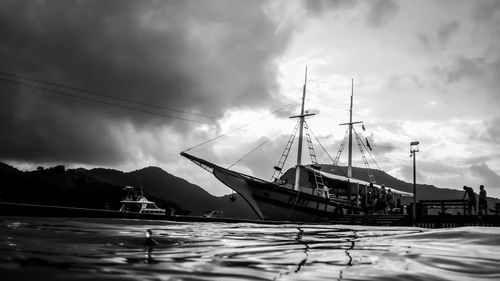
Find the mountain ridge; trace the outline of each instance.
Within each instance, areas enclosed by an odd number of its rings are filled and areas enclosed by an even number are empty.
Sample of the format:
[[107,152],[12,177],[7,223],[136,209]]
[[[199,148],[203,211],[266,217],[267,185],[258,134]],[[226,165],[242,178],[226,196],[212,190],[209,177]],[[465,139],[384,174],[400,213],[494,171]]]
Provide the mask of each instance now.
[[[103,208],[108,204],[112,210],[121,207],[119,202],[123,196],[123,187],[128,186],[142,188],[147,198],[157,203],[162,208],[174,208],[177,214],[194,215],[201,215],[210,210],[222,210],[225,217],[251,219],[258,218],[240,195],[234,194],[236,200],[230,200],[231,195],[217,197],[212,195],[200,186],[193,184],[158,167],[151,166],[129,172],[125,172],[113,169],[99,168],[87,169],[83,168],[67,169],[61,165],[48,168],[40,167],[33,171],[21,171],[4,163],[0,163],[0,200],[14,202],[65,206],[74,207]],[[434,199],[462,199],[464,191],[439,188],[435,186],[426,184],[417,184],[417,200]],[[372,170],[377,183],[406,192],[413,193],[413,184],[395,178],[380,170]],[[353,177],[365,181],[369,181],[366,169],[353,166]],[[343,175],[342,167],[336,167],[332,172],[332,165],[321,165],[321,170],[336,174]],[[491,207],[500,200],[493,198],[487,198]],[[285,175],[294,174],[295,168],[285,171]]]
[[0,200],[12,202],[78,207],[94,208],[101,209],[107,205],[116,210],[120,207],[120,201],[124,195],[123,188],[127,186],[142,188],[147,198],[155,202],[162,208],[174,208],[177,214],[192,215],[202,215],[209,210],[222,210],[225,217],[252,219],[257,217],[241,197],[235,194],[236,200],[230,200],[229,195],[218,197],[212,195],[202,188],[189,182],[184,179],[171,174],[158,167],[147,167],[129,172],[125,172],[113,169],[102,168],[84,169],[86,168],[66,169],[63,165],[47,168],[40,167],[33,171],[20,171],[6,164],[0,166]]

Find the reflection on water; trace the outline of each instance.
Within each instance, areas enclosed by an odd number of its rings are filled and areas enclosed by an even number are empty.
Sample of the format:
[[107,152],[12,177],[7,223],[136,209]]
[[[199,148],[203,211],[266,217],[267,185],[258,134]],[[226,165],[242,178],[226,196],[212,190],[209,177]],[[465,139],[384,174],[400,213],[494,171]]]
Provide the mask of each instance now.
[[[382,227],[319,225],[272,225],[212,223],[190,223],[105,219],[96,220],[86,219],[50,219],[11,217],[0,217],[0,280],[223,280],[454,280],[500,280],[500,228],[467,228],[432,230],[404,227]],[[159,244],[146,243],[146,229],[152,229],[153,238]]]

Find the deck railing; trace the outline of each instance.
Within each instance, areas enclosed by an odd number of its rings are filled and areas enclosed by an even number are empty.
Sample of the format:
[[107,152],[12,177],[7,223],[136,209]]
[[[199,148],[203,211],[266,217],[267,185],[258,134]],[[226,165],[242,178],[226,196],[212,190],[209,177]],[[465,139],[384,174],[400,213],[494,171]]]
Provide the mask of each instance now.
[[463,200],[459,199],[460,200],[421,200],[417,203],[417,207],[420,206],[421,210],[422,210],[427,207],[438,207],[441,209],[441,213],[444,214],[447,209],[461,207],[464,215],[468,213],[469,207],[469,203],[467,200]]

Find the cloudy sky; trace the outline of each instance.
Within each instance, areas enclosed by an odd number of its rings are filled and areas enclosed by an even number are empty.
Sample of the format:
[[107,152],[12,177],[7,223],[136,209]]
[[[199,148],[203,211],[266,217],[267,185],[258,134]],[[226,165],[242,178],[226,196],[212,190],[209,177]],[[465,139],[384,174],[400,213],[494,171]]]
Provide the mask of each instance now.
[[[490,195],[500,197],[500,27],[500,1],[395,1],[387,0],[365,1],[234,1],[35,1],[3,0],[0,6],[0,160],[22,169],[63,164],[69,167],[108,167],[129,171],[153,165],[201,186],[216,196],[231,192],[206,172],[180,156],[180,152],[222,134],[234,132],[188,151],[212,162],[269,180],[296,122],[287,117],[298,113],[305,68],[308,67],[306,109],[317,114],[307,120],[312,132],[334,158],[346,131],[339,124],[347,121],[352,78],[354,82],[354,120],[364,122],[366,131],[356,127],[359,134],[369,139],[374,149],[373,156],[381,169],[400,179],[411,181],[412,169],[408,143],[417,140],[421,142],[417,156],[418,182],[449,188],[485,185]],[[319,162],[332,162],[316,143]],[[355,154],[354,165],[363,166],[359,153]],[[246,153],[257,147],[256,152],[238,162]],[[346,152],[339,163],[346,164]]]

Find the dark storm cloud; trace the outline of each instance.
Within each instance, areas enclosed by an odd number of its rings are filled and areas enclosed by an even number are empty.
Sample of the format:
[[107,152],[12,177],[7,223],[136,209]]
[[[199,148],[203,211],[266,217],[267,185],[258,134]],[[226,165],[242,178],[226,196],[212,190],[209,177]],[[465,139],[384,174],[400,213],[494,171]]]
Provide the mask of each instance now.
[[[1,1],[0,6],[0,71],[22,75],[149,104],[219,117],[230,107],[276,106],[278,98],[271,96],[277,89],[274,58],[283,52],[288,42],[289,32],[282,28],[278,31],[275,22],[267,16],[260,2],[248,1],[62,1]],[[74,98],[64,95],[0,81],[0,160],[51,161],[90,163],[117,163],[128,158],[132,152],[125,147],[127,142],[119,141],[126,136],[119,129],[128,125],[139,130],[158,130],[161,126],[172,125],[180,131],[191,123],[123,109],[124,105],[171,116],[206,121],[212,121],[198,116],[168,111],[58,88],[57,91],[81,95],[107,103],[119,104],[122,108],[118,108]],[[38,86],[47,86],[24,80],[23,82]],[[14,79],[1,74],[0,78]]]

